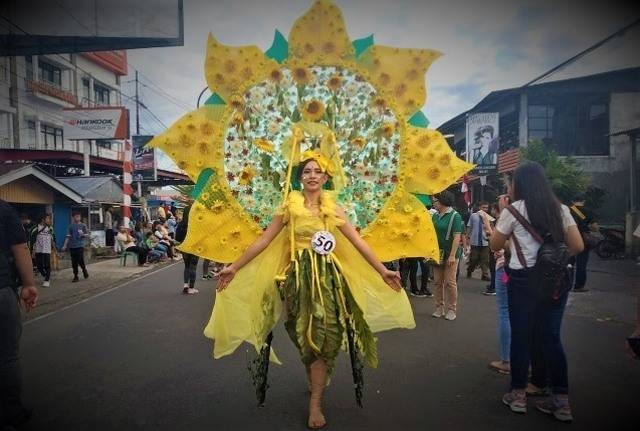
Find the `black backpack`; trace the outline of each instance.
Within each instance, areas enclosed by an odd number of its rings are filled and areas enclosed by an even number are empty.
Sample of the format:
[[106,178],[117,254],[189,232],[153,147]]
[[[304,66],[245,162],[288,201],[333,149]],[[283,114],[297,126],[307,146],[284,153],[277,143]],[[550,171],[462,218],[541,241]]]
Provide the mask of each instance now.
[[[519,212],[514,206],[510,205],[506,208],[530,234],[535,240],[541,244],[537,254],[536,264],[531,268],[531,280],[536,287],[541,298],[547,300],[557,300],[567,291],[571,289],[571,273],[569,268],[570,253],[565,241],[554,241],[550,233],[548,233],[543,236],[539,235],[530,223]],[[520,245],[515,236],[511,238],[513,240],[519,262],[524,268],[528,268]]]

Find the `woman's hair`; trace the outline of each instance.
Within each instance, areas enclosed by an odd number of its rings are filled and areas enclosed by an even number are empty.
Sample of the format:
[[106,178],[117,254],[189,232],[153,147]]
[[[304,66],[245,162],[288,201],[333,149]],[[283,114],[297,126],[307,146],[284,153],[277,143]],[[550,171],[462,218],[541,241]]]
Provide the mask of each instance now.
[[148,238],[152,235],[152,232],[148,231],[150,232],[146,232],[145,235],[145,237]]
[[437,195],[437,197],[440,203],[444,206],[449,207],[453,206],[454,202],[455,202],[455,198],[452,192],[448,191],[444,191]]
[[[314,158],[310,158],[301,162],[294,168],[291,180],[291,184],[294,190],[301,190],[302,186],[301,181],[304,169],[309,162],[314,161],[318,162]],[[323,189],[328,190],[333,189],[333,183],[331,177],[325,172],[328,178],[327,182],[323,185]]]
[[42,214],[39,221],[42,222],[44,222],[46,218],[50,217],[52,215],[48,213],[43,213],[45,214]]
[[526,208],[529,220],[535,229],[542,237],[549,233],[555,242],[563,241],[564,235],[561,213],[561,205],[554,193],[545,175],[543,167],[536,162],[525,162],[515,169],[512,181],[513,196],[515,201],[519,200],[523,200]]

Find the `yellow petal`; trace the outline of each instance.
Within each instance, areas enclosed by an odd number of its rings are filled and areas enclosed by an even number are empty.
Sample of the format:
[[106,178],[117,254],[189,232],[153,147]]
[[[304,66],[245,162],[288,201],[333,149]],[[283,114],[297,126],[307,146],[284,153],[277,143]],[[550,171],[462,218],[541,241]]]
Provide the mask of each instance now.
[[223,136],[226,129],[226,123],[223,119],[224,115],[224,105],[207,105],[185,115],[178,120],[168,129],[163,133],[157,136],[150,142],[148,146],[158,148],[168,155],[176,164],[180,168],[195,182],[203,169],[210,168],[218,170],[223,169],[223,157],[222,146]]
[[340,65],[343,61],[353,59],[354,52],[340,9],[332,1],[324,0],[317,0],[307,12],[296,21],[289,35],[289,55],[288,64],[299,63],[311,65]]
[[210,34],[208,39],[205,66],[205,75],[209,88],[221,96],[225,101],[229,100],[234,93],[242,94],[247,88],[256,83],[267,79],[273,70],[279,68],[278,63],[266,57],[262,51],[256,46],[248,46],[234,47],[221,44]]
[[[186,240],[179,246],[180,250],[203,257],[216,262],[230,263],[236,260],[248,246],[256,240],[263,231],[246,216],[239,217],[239,204],[229,204],[215,211],[208,208],[200,202],[195,202],[191,210]],[[227,242],[227,246],[220,246],[222,240]],[[242,215],[247,214],[240,209]],[[213,239],[212,232],[216,232]]]
[[408,192],[424,194],[433,194],[444,190],[473,168],[474,165],[458,158],[451,149],[442,135],[437,130],[424,129],[408,126],[405,135],[403,152],[401,156],[401,176],[404,180],[404,186]]
[[375,221],[368,225],[362,232],[362,237],[374,251],[377,258],[384,262],[406,257],[422,257],[438,259],[438,244],[431,218],[422,203],[413,195],[398,187],[389,198]]
[[423,106],[426,101],[425,74],[432,62],[442,54],[434,50],[416,49],[405,49],[374,45],[365,51],[358,59],[359,64],[369,72],[369,79],[378,90],[395,102],[395,108],[399,113],[409,116],[413,114]]

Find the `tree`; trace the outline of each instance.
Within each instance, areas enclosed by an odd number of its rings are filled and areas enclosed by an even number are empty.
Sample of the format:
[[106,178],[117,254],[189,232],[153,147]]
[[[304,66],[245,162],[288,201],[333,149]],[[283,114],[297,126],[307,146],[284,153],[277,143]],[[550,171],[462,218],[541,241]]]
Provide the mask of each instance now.
[[582,171],[581,167],[574,160],[569,157],[565,158],[560,158],[557,153],[542,142],[538,140],[531,140],[527,147],[521,148],[521,155],[523,159],[540,163],[544,168],[547,177],[554,191],[560,200],[564,203],[570,203],[572,198],[577,194],[587,194],[589,191],[594,192],[602,199],[601,193],[595,189],[602,190],[595,187],[588,187],[590,182],[590,177]]

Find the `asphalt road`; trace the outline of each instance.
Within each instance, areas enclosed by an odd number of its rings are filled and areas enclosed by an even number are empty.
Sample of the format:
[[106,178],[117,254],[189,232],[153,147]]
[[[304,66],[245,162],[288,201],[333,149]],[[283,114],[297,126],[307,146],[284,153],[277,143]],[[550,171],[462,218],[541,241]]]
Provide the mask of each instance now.
[[[25,400],[34,410],[34,416],[25,430],[284,430],[306,429],[307,389],[305,375],[295,351],[280,324],[273,343],[285,365],[271,367],[266,407],[257,408],[247,366],[248,349],[244,345],[232,356],[214,362],[211,343],[201,333],[209,317],[214,293],[213,282],[198,281],[199,295],[181,296],[181,262],[83,303],[28,323],[23,330],[22,349]],[[484,282],[461,279],[459,317],[453,322],[430,317],[434,299],[412,298],[417,325],[416,330],[386,332],[379,336],[380,369],[365,371],[364,409],[355,406],[347,354],[342,354],[325,399],[324,408],[330,430],[415,430],[454,429],[532,430],[566,428],[533,408],[523,417],[512,413],[499,401],[508,386],[508,376],[496,374],[485,365],[497,357],[495,299],[480,294]],[[575,429],[637,429],[640,416],[640,362],[632,362],[622,349],[623,338],[631,332],[630,317],[633,311],[629,289],[632,278],[597,273],[593,275],[592,293],[574,294],[564,323],[564,340],[568,354]]]

